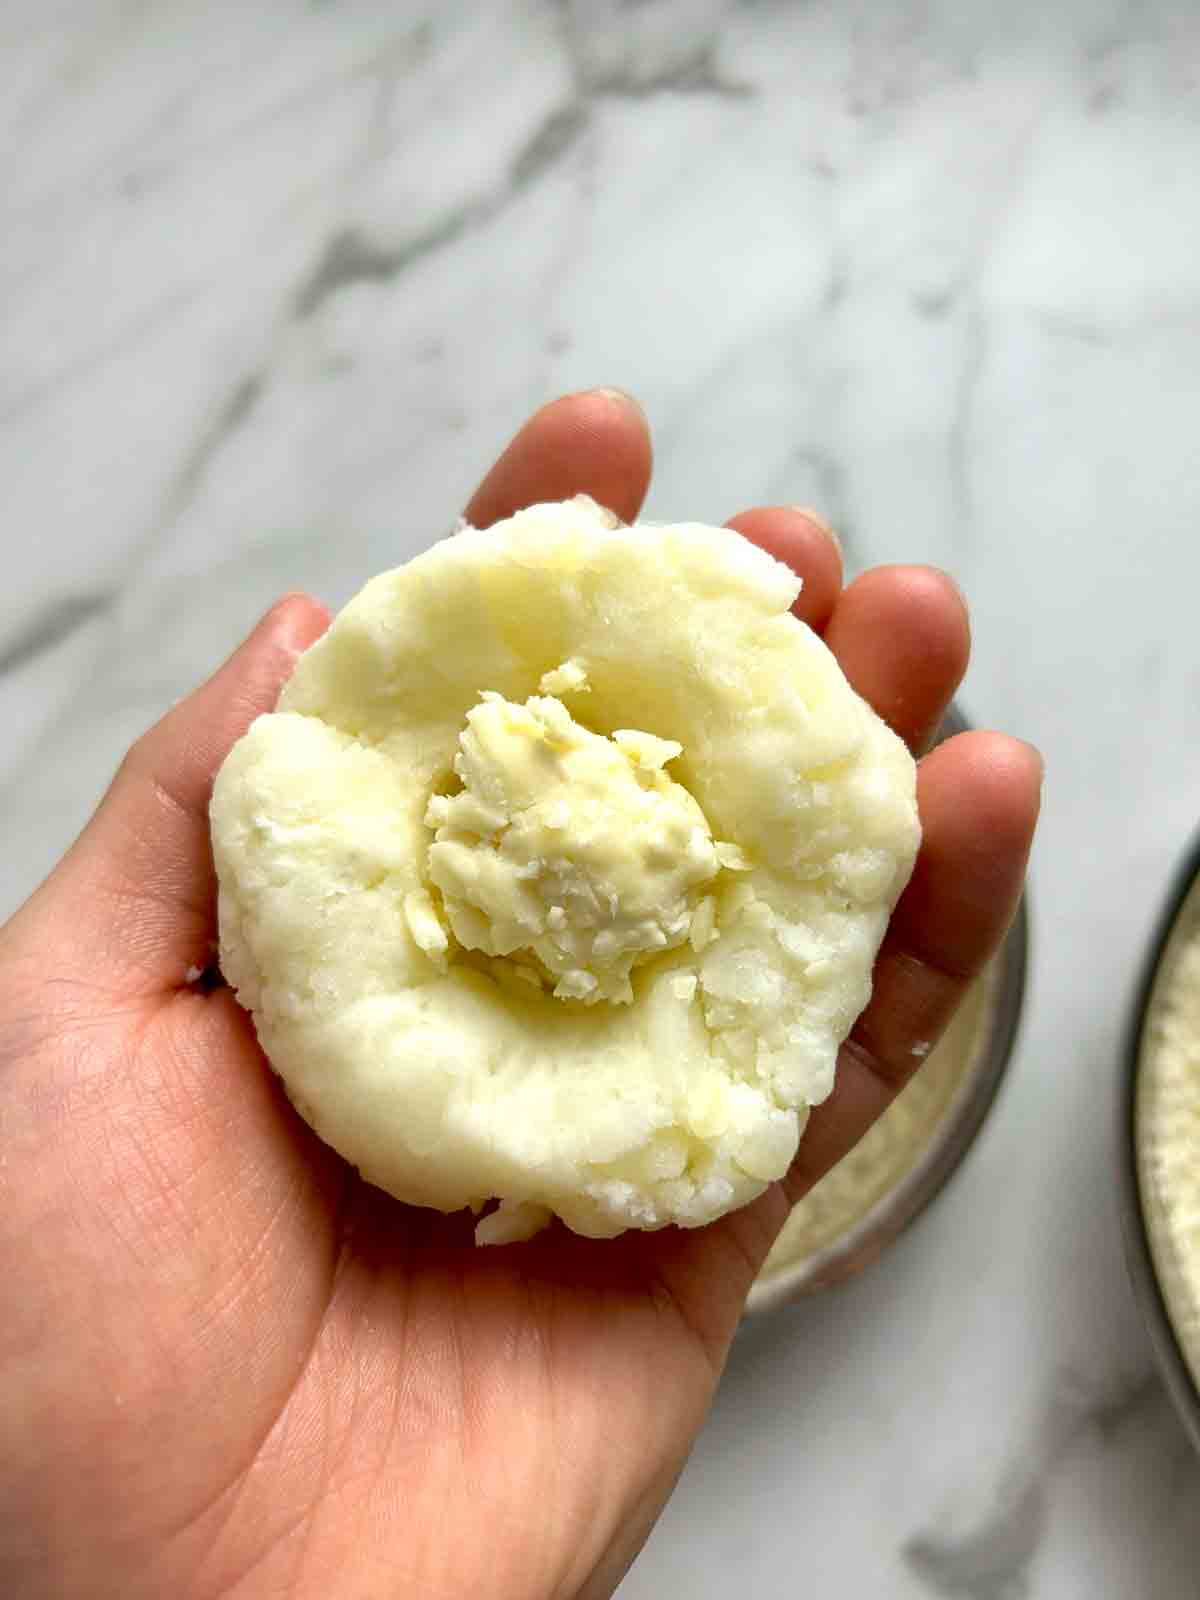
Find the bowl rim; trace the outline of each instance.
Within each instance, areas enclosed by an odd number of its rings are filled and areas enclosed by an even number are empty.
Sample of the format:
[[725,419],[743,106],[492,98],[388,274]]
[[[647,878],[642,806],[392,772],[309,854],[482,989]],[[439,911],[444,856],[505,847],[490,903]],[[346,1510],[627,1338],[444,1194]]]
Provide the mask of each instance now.
[[[838,1283],[867,1266],[932,1205],[962,1165],[996,1099],[1014,1053],[1023,1015],[1030,961],[1031,936],[1028,891],[1024,890],[1009,928],[992,964],[994,976],[973,1058],[948,1103],[946,1112],[915,1162],[898,1183],[884,1192],[847,1230],[795,1264],[753,1284],[747,1298],[745,1316],[753,1319],[805,1294]],[[930,747],[973,726],[956,703],[950,707]]]
[[1173,1327],[1153,1258],[1140,1182],[1136,1130],[1136,1104],[1144,1040],[1153,994],[1167,950],[1189,899],[1200,880],[1200,832],[1196,830],[1168,879],[1168,890],[1157,915],[1152,936],[1141,964],[1125,1034],[1117,1102],[1118,1166],[1126,1268],[1164,1382],[1195,1448],[1200,1451],[1200,1394]]

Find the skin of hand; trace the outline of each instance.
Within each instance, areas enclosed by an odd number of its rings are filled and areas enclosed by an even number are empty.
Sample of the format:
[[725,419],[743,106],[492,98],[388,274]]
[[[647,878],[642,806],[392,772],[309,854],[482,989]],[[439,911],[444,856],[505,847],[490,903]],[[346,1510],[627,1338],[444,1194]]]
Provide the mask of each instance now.
[[[277,604],[220,671],[133,746],[90,824],[51,876],[0,932],[0,1489],[0,1593],[32,1597],[418,1596],[425,1600],[606,1596],[616,1587],[670,1493],[713,1394],[748,1288],[793,1200],[854,1144],[915,1068],[914,1042],[936,1039],[971,979],[996,949],[1017,904],[1040,799],[1041,759],[1028,745],[992,732],[963,733],[923,757],[917,783],[925,842],[877,962],[873,999],[843,1050],[834,1095],[813,1116],[793,1172],[752,1206],[708,1228],[587,1242],[555,1227],[529,1244],[475,1251],[468,1221],[406,1208],[363,1183],[289,1108],[230,989],[186,983],[187,972],[211,963],[217,906],[206,810],[215,769],[255,715],[270,709],[296,657],[328,624],[325,610],[295,595]],[[853,685],[920,752],[961,678],[970,646],[964,601],[945,575],[922,567],[878,567],[843,588],[838,545],[811,514],[762,507],[731,522],[803,576],[797,613],[825,636]],[[632,521],[648,486],[651,447],[641,410],[617,391],[589,391],[543,407],[508,446],[466,510],[483,527],[528,503],[586,492]]]

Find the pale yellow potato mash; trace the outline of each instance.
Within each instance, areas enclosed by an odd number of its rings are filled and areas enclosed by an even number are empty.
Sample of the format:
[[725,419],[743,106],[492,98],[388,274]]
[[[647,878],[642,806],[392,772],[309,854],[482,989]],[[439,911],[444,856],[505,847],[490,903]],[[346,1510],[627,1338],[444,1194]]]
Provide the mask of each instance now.
[[221,963],[300,1114],[369,1180],[411,1204],[483,1212],[475,1234],[483,1244],[526,1237],[555,1215],[585,1236],[708,1222],[756,1198],[792,1161],[809,1109],[830,1093],[838,1048],[869,996],[872,962],[919,845],[914,763],[905,746],[851,689],[821,639],[790,614],[799,579],[736,533],[697,525],[623,527],[590,500],[535,506],[485,532],[468,528],[365,587],[298,663],[274,713],[259,718],[226,758],[213,790],[212,833],[220,886]]

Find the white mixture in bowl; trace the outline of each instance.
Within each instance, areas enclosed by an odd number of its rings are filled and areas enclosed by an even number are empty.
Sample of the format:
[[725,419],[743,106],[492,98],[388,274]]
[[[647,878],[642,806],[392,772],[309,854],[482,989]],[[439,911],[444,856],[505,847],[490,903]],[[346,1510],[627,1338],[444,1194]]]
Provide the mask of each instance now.
[[1140,1194],[1155,1271],[1175,1335],[1194,1381],[1200,1386],[1200,882],[1196,880],[1167,943],[1152,990],[1141,1045],[1135,1108],[1135,1134]]

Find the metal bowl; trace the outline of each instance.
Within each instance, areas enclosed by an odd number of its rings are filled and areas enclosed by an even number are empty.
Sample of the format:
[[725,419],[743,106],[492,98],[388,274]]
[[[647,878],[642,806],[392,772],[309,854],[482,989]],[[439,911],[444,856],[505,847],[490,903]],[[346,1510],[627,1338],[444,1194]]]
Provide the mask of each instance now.
[[1127,1041],[1118,1099],[1117,1138],[1127,1265],[1134,1289],[1164,1381],[1195,1447],[1200,1451],[1200,1394],[1174,1329],[1153,1256],[1140,1179],[1136,1131],[1136,1103],[1147,1029],[1154,1016],[1162,979],[1169,973],[1170,965],[1185,936],[1200,927],[1200,837],[1196,835],[1177,870],[1137,990]]
[[[890,1188],[827,1244],[756,1281],[746,1302],[747,1315],[763,1314],[796,1297],[834,1284],[856,1274],[882,1254],[895,1238],[927,1208],[960,1165],[990,1110],[1013,1051],[1024,998],[1029,940],[1027,905],[1024,896],[1003,945],[988,970],[982,1010],[966,1064],[940,1116],[916,1156]],[[951,706],[935,743],[970,727],[959,710]]]

